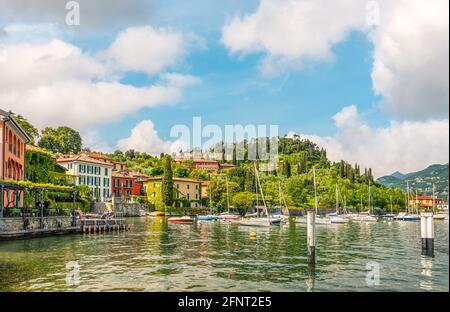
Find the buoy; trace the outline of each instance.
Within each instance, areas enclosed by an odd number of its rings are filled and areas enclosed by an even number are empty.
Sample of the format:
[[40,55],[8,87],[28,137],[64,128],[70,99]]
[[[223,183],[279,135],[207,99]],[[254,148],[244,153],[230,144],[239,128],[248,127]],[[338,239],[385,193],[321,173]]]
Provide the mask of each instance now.
[[257,232],[251,232],[249,233],[250,239],[256,239],[257,234],[255,233]]

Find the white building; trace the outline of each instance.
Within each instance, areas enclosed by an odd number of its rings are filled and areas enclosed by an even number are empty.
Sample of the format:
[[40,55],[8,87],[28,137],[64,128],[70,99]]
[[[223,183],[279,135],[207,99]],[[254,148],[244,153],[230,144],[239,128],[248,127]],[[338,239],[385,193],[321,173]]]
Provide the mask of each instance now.
[[106,199],[111,197],[112,191],[112,176],[113,164],[111,163],[95,159],[83,153],[76,155],[62,156],[57,159],[58,164],[59,164],[67,169],[67,174],[76,176],[75,181],[76,185],[86,185],[90,187],[93,192],[95,198],[99,198],[103,201]]

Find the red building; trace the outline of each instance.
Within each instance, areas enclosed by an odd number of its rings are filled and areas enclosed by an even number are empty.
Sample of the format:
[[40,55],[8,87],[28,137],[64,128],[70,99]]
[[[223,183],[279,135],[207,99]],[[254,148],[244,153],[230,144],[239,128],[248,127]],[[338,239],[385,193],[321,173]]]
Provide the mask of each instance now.
[[13,118],[10,113],[0,110],[0,178],[3,180],[24,180],[25,164],[25,145],[31,141],[31,138],[25,131]]
[[[8,181],[9,180],[17,181],[24,180],[25,174],[25,145],[33,140],[17,122],[16,122],[11,114],[0,109],[0,180]],[[4,192],[1,209],[4,207],[21,207],[23,203],[23,194],[20,196],[13,196],[13,191]]]
[[132,177],[133,175],[134,181],[132,191],[132,195],[135,196],[146,196],[145,194],[143,195],[143,182],[147,180],[150,176],[137,172],[131,172]]
[[127,197],[133,195],[133,188],[135,184],[135,178],[129,173],[125,171],[121,172],[117,171],[113,171],[112,174],[112,192],[113,196],[118,197]]

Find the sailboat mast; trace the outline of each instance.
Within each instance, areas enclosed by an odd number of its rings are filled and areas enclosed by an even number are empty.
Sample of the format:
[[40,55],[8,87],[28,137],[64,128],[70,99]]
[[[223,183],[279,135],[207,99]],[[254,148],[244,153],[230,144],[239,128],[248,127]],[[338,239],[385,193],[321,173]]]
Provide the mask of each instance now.
[[393,212],[393,208],[392,199],[392,195],[390,195],[390,201],[391,211],[391,215]]
[[226,176],[226,185],[227,201],[227,208],[229,214],[230,212],[229,197],[228,181],[228,179]]
[[434,215],[435,213],[435,185],[433,182],[433,187],[432,202],[432,211]]
[[408,214],[410,210],[409,207],[409,183],[407,180],[407,196],[406,194],[407,198],[407,202],[406,200],[407,206],[407,212]]
[[265,200],[264,195],[260,181],[259,176],[258,170],[256,168],[256,163],[255,166],[255,171],[257,179],[257,182],[259,186],[259,190],[260,189],[263,202],[265,211],[267,217],[269,217],[269,215]]
[[338,186],[337,183],[335,188],[336,196],[336,216],[338,213],[338,195],[339,197],[338,190]]
[[317,216],[318,213],[318,208],[317,193],[316,182],[315,167],[313,167],[313,173],[314,189],[315,205],[315,210]]
[[257,171],[256,165],[256,161],[255,164],[255,185],[256,199],[256,203],[257,215],[259,218],[259,198],[258,185],[257,176],[256,169]]

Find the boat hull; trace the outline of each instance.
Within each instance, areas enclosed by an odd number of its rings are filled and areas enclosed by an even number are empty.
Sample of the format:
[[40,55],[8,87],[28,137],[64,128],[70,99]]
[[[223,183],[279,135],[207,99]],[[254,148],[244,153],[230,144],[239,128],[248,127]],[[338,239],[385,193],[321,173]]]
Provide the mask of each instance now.
[[260,227],[275,226],[280,225],[281,221],[281,219],[270,219],[263,218],[259,219],[250,219],[239,222],[239,225],[246,226],[256,226]]
[[168,223],[185,224],[191,224],[195,221],[191,218],[188,218],[184,217],[182,218],[170,218],[168,219]]

